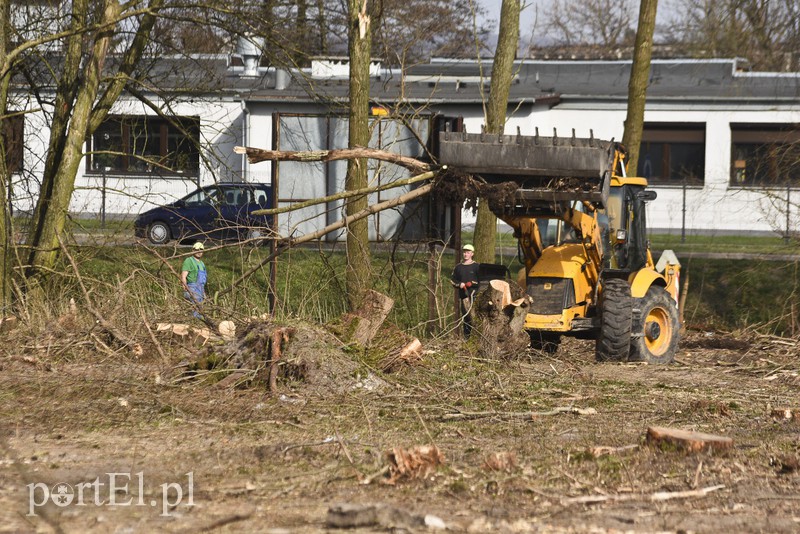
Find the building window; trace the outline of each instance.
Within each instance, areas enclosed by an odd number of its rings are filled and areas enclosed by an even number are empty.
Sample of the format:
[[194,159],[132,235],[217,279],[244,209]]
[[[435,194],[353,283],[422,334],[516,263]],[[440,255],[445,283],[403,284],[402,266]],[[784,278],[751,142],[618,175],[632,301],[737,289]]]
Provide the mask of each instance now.
[[732,147],[731,184],[744,187],[800,185],[800,126],[793,124],[776,125],[758,124],[731,124]]
[[689,185],[700,185],[704,184],[705,160],[705,124],[699,123],[680,124],[646,123],[643,130],[638,163],[637,176],[647,178],[650,184],[675,185],[685,183]]
[[5,160],[6,168],[9,173],[20,173],[23,169],[24,122],[24,116],[21,114],[4,118],[1,122],[2,126],[0,133],[5,151]]
[[199,118],[178,117],[169,120],[156,117],[129,116],[109,118],[99,126],[90,139],[90,151],[87,164],[89,172],[99,173],[104,172],[118,173],[198,176],[199,169]]

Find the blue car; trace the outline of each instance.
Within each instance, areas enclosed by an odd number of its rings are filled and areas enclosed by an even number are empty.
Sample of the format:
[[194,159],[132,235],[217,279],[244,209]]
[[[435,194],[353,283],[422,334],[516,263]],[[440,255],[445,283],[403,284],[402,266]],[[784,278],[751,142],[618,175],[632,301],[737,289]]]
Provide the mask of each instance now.
[[252,215],[254,210],[273,208],[273,190],[271,185],[254,183],[217,183],[200,189],[170,204],[151,209],[139,215],[134,222],[135,236],[141,238],[145,237],[153,244],[164,244],[171,240],[198,239],[216,239],[220,240],[237,239],[252,239],[264,236],[272,223],[272,216]]

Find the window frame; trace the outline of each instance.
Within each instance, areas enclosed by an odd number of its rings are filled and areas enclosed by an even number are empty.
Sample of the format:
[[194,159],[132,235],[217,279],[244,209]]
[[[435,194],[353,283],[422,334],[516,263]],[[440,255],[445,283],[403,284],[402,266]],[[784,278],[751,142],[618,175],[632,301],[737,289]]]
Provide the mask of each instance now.
[[[794,123],[731,123],[730,166],[729,186],[747,189],[800,187],[800,124]],[[787,172],[778,160],[782,158],[781,149],[788,147],[791,168]],[[768,160],[765,165],[755,161],[760,151],[766,151]],[[772,179],[764,180],[760,173],[772,175]],[[743,157],[742,151],[747,151],[747,157]]]
[[[642,137],[639,149],[639,160],[635,175],[647,178],[648,184],[656,186],[681,186],[685,183],[690,186],[697,186],[701,187],[705,184],[706,124],[701,122],[690,122],[688,123],[647,123],[643,125]],[[678,165],[673,158],[673,149],[680,145],[698,145],[703,153],[693,167],[698,171],[699,176],[682,177],[678,174],[673,176],[674,170]],[[669,169],[670,176],[666,178],[659,176],[646,177],[646,173],[639,171],[645,163],[644,155],[648,152],[645,148],[646,143],[657,144],[661,146],[661,159],[659,169]]]
[[[167,118],[150,115],[110,115],[87,140],[86,174],[108,174],[128,176],[159,176],[189,178],[199,178],[200,162],[200,116],[176,116]],[[105,134],[105,127],[111,125],[112,132],[118,128],[118,138],[119,148],[115,149],[113,142],[109,140],[106,146],[100,148],[98,136]],[[170,142],[175,135],[179,136],[178,147],[173,156],[170,152]],[[168,167],[186,154],[183,168]],[[112,164],[99,167],[98,158],[105,156]],[[119,155],[103,154],[104,151],[119,152]],[[136,150],[136,145],[142,141],[142,150]],[[143,164],[146,168],[133,168],[138,163]],[[157,145],[158,154],[151,149]],[[180,151],[182,146],[189,149]],[[148,164],[148,159],[154,163]]]

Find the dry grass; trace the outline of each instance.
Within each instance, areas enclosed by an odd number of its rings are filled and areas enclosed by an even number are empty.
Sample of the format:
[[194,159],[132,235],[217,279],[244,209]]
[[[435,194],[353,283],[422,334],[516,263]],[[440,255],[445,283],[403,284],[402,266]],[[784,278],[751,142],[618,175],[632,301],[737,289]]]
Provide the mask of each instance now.
[[[490,361],[468,353],[455,338],[427,342],[424,362],[373,382],[364,379],[368,369],[338,379],[336,384],[281,381],[279,395],[271,396],[258,384],[244,389],[220,388],[187,380],[174,381],[176,364],[193,353],[185,347],[164,344],[165,359],[152,349],[137,358],[91,330],[91,321],[79,315],[72,324],[62,324],[34,342],[20,332],[4,334],[0,378],[5,451],[0,496],[0,522],[9,530],[61,528],[65,531],[111,531],[123,528],[168,531],[194,531],[220,524],[220,530],[262,530],[266,525],[303,533],[323,530],[327,507],[337,503],[383,502],[418,513],[439,515],[454,531],[564,532],[605,531],[710,530],[792,532],[800,525],[800,475],[786,468],[800,453],[798,421],[773,419],[771,409],[782,406],[798,408],[798,348],[795,341],[761,336],[720,348],[716,335],[690,334],[675,366],[594,364],[590,342],[567,341],[556,358],[532,353],[517,361]],[[194,474],[194,507],[180,506],[168,518],[149,507],[50,507],[48,516],[27,517],[27,483],[38,482],[75,484],[112,472],[145,472],[147,499],[158,497],[158,484]],[[733,437],[735,448],[725,455],[693,455],[647,448],[642,439],[649,425],[670,426]],[[388,450],[435,444],[446,461],[432,476],[391,486],[380,484]],[[695,490],[723,485],[707,495],[653,502],[654,493]],[[599,446],[622,448],[615,454],[596,456],[590,451]],[[448,417],[463,412],[484,412],[483,417],[463,420]],[[491,468],[493,458],[515,458],[500,469]],[[560,407],[581,408],[581,412],[555,410]]]

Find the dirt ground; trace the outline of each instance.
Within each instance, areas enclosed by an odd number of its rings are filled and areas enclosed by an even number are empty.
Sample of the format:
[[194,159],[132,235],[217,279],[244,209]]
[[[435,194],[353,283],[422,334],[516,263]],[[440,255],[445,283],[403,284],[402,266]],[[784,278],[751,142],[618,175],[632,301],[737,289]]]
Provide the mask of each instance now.
[[[335,531],[328,522],[329,511],[340,505],[381,505],[392,511],[355,532],[421,532],[434,529],[463,532],[800,532],[800,417],[800,349],[795,341],[759,336],[742,337],[695,331],[685,337],[676,363],[668,366],[594,363],[592,342],[568,340],[554,357],[533,352],[515,361],[488,361],[466,351],[453,357],[458,340],[428,342],[422,363],[379,378],[368,375],[364,367],[321,387],[282,381],[275,396],[260,387],[232,389],[179,378],[174,367],[187,354],[146,352],[140,358],[87,345],[77,358],[75,340],[24,340],[5,334],[0,351],[0,402],[3,448],[0,463],[0,532],[248,532],[295,533]],[[671,447],[651,447],[644,442],[650,425],[722,435],[735,440],[731,450],[690,454]],[[387,451],[409,448],[435,444],[445,460],[425,478],[409,476],[386,485]]]

